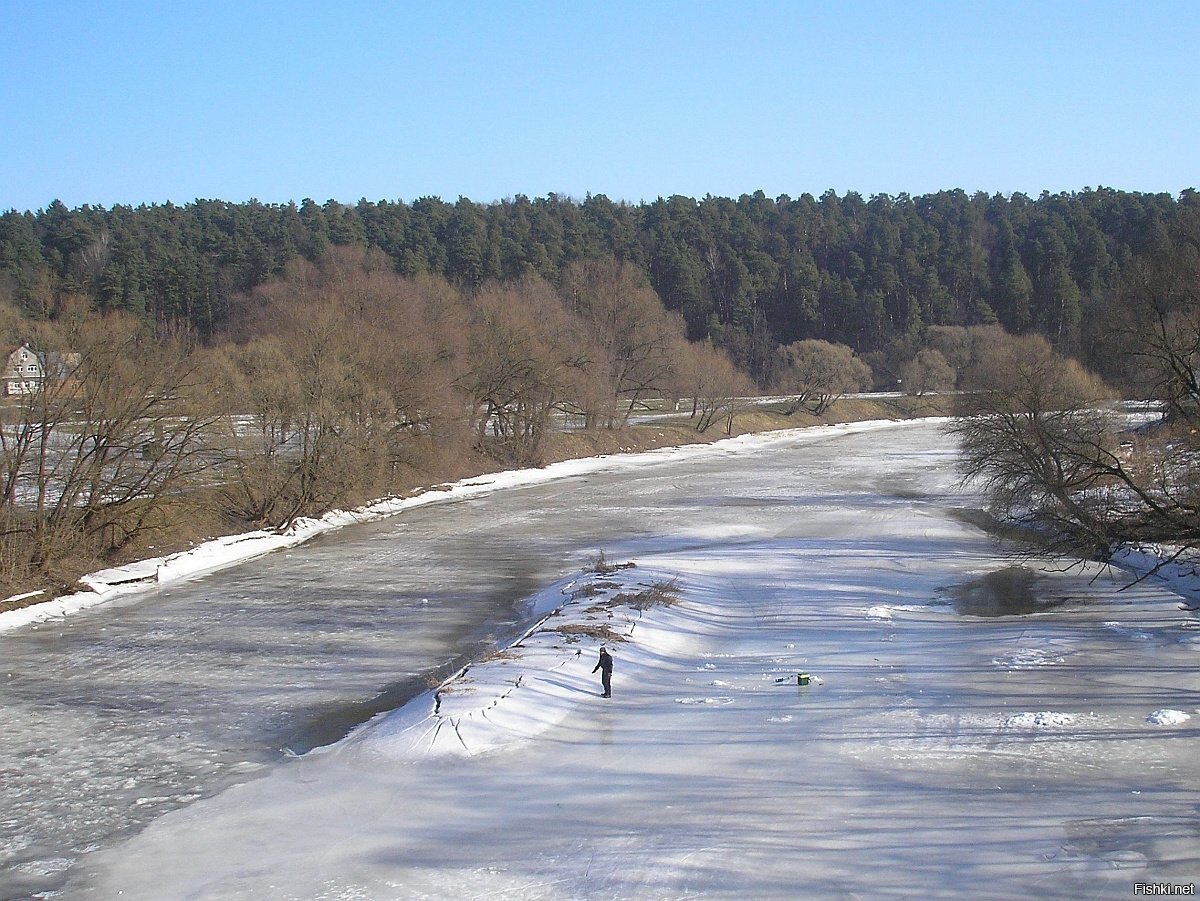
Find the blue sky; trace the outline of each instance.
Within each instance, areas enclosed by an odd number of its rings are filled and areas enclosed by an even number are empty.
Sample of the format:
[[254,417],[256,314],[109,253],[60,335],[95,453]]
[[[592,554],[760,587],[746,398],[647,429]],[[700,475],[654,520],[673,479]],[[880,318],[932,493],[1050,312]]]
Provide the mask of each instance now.
[[517,194],[601,194],[632,202],[666,195],[819,194],[824,190],[921,194],[945,188],[1036,194],[1098,186],[1174,193],[1200,184],[1200,2],[785,2],[581,2],[304,2],[163,2],[0,0],[0,209],[39,209],[58,197],[69,206],[259,199],[265,202],[468,197],[482,203]]

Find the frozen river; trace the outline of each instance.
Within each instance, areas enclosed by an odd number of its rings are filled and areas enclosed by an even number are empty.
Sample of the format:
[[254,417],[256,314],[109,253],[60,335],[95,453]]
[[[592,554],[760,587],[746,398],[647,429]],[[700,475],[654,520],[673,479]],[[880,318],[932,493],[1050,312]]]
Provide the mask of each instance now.
[[[220,573],[0,636],[0,899],[60,891],[67,897],[221,898],[741,896],[900,890],[914,878],[951,893],[971,888],[951,871],[1029,880],[1019,884],[1068,895],[1086,886],[1128,894],[1138,871],[1183,878],[1197,847],[1194,741],[1188,723],[1146,725],[1146,715],[1160,709],[1193,712],[1198,704],[1191,625],[1166,593],[1147,585],[1127,590],[1088,571],[979,581],[1010,562],[956,511],[973,504],[954,485],[953,453],[935,423],[835,429],[664,455],[634,466],[617,457],[585,475],[419,508]],[[607,555],[705,579],[695,615],[712,623],[679,661],[647,670],[640,712],[578,710],[525,757],[483,757],[466,769],[402,764],[394,777],[294,756],[336,740],[372,715],[398,707],[463,664],[523,631],[532,616],[523,600],[584,566],[602,548]],[[832,677],[804,712],[755,693],[767,650]],[[964,618],[999,595],[1054,608],[1043,617]],[[618,787],[598,794],[612,810],[586,812],[592,766]],[[928,852],[917,872],[904,870],[910,840]],[[727,729],[733,759],[687,746],[720,744]],[[736,630],[726,620],[730,598],[750,612]],[[873,881],[860,878],[867,858],[888,862]],[[930,827],[929,804],[947,809],[945,821]],[[972,840],[984,856],[963,870]],[[695,672],[723,675],[695,687]],[[792,774],[781,797],[778,770]]]

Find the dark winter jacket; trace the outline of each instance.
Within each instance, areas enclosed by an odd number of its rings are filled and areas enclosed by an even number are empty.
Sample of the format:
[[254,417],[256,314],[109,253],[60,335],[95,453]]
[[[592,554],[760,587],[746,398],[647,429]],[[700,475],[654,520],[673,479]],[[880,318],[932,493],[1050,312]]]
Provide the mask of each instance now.
[[599,661],[593,671],[602,670],[607,674],[611,674],[613,667],[613,659],[606,649],[600,649]]

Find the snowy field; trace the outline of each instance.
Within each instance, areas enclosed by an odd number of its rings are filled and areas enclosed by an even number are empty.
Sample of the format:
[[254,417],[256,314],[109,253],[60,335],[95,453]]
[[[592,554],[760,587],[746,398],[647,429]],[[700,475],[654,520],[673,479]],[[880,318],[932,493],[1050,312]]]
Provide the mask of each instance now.
[[[528,597],[531,631],[513,646],[363,725],[340,741],[268,768],[263,776],[166,813],[127,840],[84,856],[63,891],[65,897],[145,899],[1012,897],[1132,897],[1135,882],[1194,883],[1200,870],[1199,630],[1176,596],[1150,580],[1132,586],[1117,572],[1086,567],[1055,570],[1017,564],[960,513],[975,502],[955,487],[951,450],[935,423],[845,427],[672,452],[669,489],[638,495],[637,532],[605,545],[609,561],[637,563],[604,576],[572,571]],[[601,699],[594,667],[601,628],[616,660],[613,699]],[[674,604],[638,604],[637,595],[665,582],[677,589]]]

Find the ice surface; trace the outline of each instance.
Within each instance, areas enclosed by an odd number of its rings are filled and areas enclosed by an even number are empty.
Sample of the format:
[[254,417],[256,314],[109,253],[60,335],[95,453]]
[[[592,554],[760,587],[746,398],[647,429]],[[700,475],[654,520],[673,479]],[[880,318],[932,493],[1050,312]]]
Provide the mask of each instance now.
[[[157,817],[261,773],[288,756],[337,739],[375,713],[399,707],[471,660],[510,640],[560,600],[540,592],[598,553],[665,545],[695,546],[736,526],[766,535],[778,510],[794,511],[795,499],[777,492],[797,465],[792,454],[865,429],[888,432],[894,426],[881,424],[733,440],[722,445],[570,463],[537,471],[502,474],[429,491],[412,500],[388,502],[405,508],[390,520],[364,510],[297,527],[317,539],[297,546],[293,536],[236,535],[187,555],[96,576],[103,590],[68,608],[39,606],[28,610],[46,618],[8,629],[0,643],[0,898],[58,889],[66,871],[53,861],[77,861],[136,832]],[[731,478],[757,506],[715,504]],[[284,540],[277,553],[264,554],[264,542]],[[247,555],[258,557],[250,565],[227,568]],[[780,457],[759,455],[772,448],[790,449]],[[339,529],[339,524],[361,520],[356,529]]]
[[[395,711],[382,713],[339,742],[269,768],[266,775],[164,814],[126,842],[86,855],[67,884],[71,898],[340,898],[1017,897],[1130,897],[1135,882],[1193,882],[1200,768],[1190,721],[1149,729],[1151,717],[1200,707],[1191,618],[1163,588],[1090,567],[1038,572],[1032,591],[1063,602],[1031,615],[962,616],[943,601],[948,591],[1010,566],[994,542],[954,514],[972,499],[956,492],[950,449],[935,425],[909,424],[881,431],[845,430],[804,442],[786,436],[727,455],[721,447],[624,473],[619,485],[574,486],[575,514],[595,536],[618,523],[625,538],[607,544],[609,559],[633,558],[639,566],[606,577],[613,585],[547,619],[507,652],[478,662]],[[679,603],[642,610],[608,602],[664,577],[677,579]],[[584,576],[567,572],[526,593],[530,611],[576,595]],[[599,626],[617,661],[612,699],[600,699],[595,655]],[[524,509],[524,527],[534,536],[546,497]],[[596,511],[588,499],[610,487],[622,496]],[[800,670],[817,678],[797,686]]]

